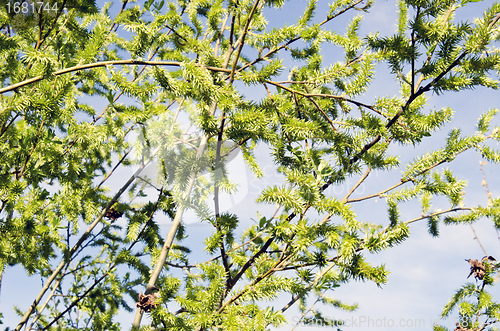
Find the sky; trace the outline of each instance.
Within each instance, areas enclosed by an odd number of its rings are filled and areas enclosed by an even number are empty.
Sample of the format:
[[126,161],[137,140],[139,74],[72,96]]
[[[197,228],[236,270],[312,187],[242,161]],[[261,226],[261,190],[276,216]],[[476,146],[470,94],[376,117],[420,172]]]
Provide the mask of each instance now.
[[[375,254],[366,253],[367,260],[375,265],[385,264],[390,273],[388,283],[380,288],[373,283],[353,282],[343,285],[328,294],[348,304],[358,303],[359,307],[354,313],[318,306],[326,316],[346,321],[343,330],[431,330],[434,323],[439,323],[453,330],[456,316],[444,321],[438,320],[441,309],[457,289],[467,281],[469,266],[465,259],[480,259],[484,254],[473,230],[489,256],[499,257],[500,239],[490,220],[481,220],[473,225],[445,226],[440,223],[440,235],[437,239],[428,234],[425,220],[411,224],[411,237],[400,245]],[[375,172],[362,184],[352,197],[361,197],[373,193],[397,183],[406,163],[418,155],[443,146],[446,135],[454,127],[461,128],[465,134],[473,132],[479,115],[488,109],[498,107],[500,99],[498,92],[480,89],[458,93],[448,92],[441,96],[431,95],[426,108],[430,110],[448,106],[455,110],[455,119],[445,126],[442,131],[415,147],[392,146],[390,153],[401,156],[402,167],[389,172]],[[251,225],[257,217],[256,212],[269,217],[274,213],[275,206],[256,204],[255,200],[262,189],[282,182],[282,178],[276,171],[268,149],[260,145],[256,154],[266,176],[257,180],[243,162],[241,155],[236,155],[229,165],[229,177],[239,184],[239,192],[232,197],[225,197],[223,209],[241,216],[241,228]],[[20,266],[15,266],[7,269],[3,276],[0,303],[0,310],[4,315],[4,326],[14,327],[20,319],[12,312],[12,305],[17,305],[25,311],[41,286],[40,276],[28,277]],[[468,152],[459,156],[450,166],[458,178],[466,179],[469,185],[465,197],[466,205],[473,204],[486,205],[487,200],[479,158],[475,152]],[[396,30],[396,1],[376,1],[370,13],[365,15],[360,32],[361,36],[378,31],[381,35],[389,35]],[[377,77],[367,93],[360,99],[369,101],[378,95],[396,96],[399,90],[384,64],[379,64],[376,71]],[[373,199],[353,206],[359,220],[382,224],[388,224],[385,200]],[[209,229],[208,225],[198,222],[192,213],[186,213],[183,220],[189,232],[189,245],[196,254],[199,262],[205,260],[202,241]],[[270,27],[294,23],[294,19],[300,15],[307,2],[294,0],[287,2],[284,8],[270,13]],[[489,190],[496,196],[500,193],[499,165],[487,164],[483,166]],[[457,13],[456,20],[469,20],[480,15],[488,1],[471,4],[466,11]],[[419,216],[421,212],[418,201],[403,204],[401,211],[401,220],[408,220]],[[354,177],[347,180],[345,184],[331,189],[328,194],[343,197],[358,178]],[[349,14],[331,22],[328,27],[338,32],[343,32],[348,21],[354,14]],[[286,312],[290,322],[276,330],[291,330],[300,317],[300,313],[294,308]],[[248,97],[259,99],[266,93],[261,87],[242,87],[242,93]],[[110,179],[109,185],[113,188],[119,187],[125,175],[131,175],[134,169],[126,169]],[[324,50],[324,58],[335,62],[340,54],[333,48]],[[133,318],[133,314],[122,312],[119,317],[125,330]],[[317,20],[324,19],[320,13],[326,11],[327,2],[319,0]],[[170,221],[165,218],[159,221],[162,233],[166,234],[169,228]],[[281,297],[270,305],[280,309],[290,298]],[[298,325],[294,330],[326,330],[318,326]],[[434,207],[447,206],[445,199],[435,199]],[[492,287],[491,292],[496,300],[500,298],[498,287]],[[119,10],[120,4],[115,2],[111,10]],[[289,61],[284,63],[289,68],[295,65]],[[493,123],[499,125],[500,121],[498,117]],[[282,75],[289,75],[286,69]]]

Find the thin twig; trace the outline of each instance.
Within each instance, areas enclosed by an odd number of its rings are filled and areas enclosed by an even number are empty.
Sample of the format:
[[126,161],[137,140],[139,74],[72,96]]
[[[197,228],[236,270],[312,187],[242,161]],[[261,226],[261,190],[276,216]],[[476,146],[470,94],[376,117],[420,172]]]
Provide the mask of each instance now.
[[330,126],[331,126],[334,133],[337,133],[337,128],[336,130],[335,126],[332,121],[327,115],[324,111],[314,99],[315,98],[309,97],[311,96],[306,96],[306,98],[310,100],[322,114],[325,119],[329,122]]
[[266,83],[268,83],[277,87],[279,87],[291,93],[294,93],[308,98],[317,97],[329,98],[343,101],[351,103],[357,106],[366,108],[376,112],[380,114],[380,111],[379,111],[372,106],[347,98],[343,96],[334,95],[330,94],[310,93],[306,93],[299,91],[293,89],[285,86],[277,82],[266,80]]
[[122,157],[115,166],[103,179],[98,185],[96,188],[96,190],[100,188],[100,187],[114,172],[119,166],[126,158],[131,151],[131,149],[129,149]]
[[433,213],[416,218],[413,219],[408,221],[405,221],[405,224],[410,224],[421,220],[430,218],[432,217],[441,215],[447,213],[461,211],[471,211],[474,209],[470,207],[457,207],[455,208],[451,208],[446,210]]
[[[410,182],[414,182],[416,178],[424,174],[438,166],[447,162],[449,162],[448,159],[453,159],[460,154],[470,149],[470,147],[466,147],[458,151],[451,156],[452,157],[448,156],[426,168],[411,176],[412,177],[403,178],[396,184],[375,194],[371,194],[361,198],[349,199],[345,202],[348,203],[359,202],[365,200],[378,197],[388,192],[393,190],[398,187],[406,183]],[[484,138],[487,139],[491,138],[491,135]]]
[[308,310],[305,311],[297,322],[294,326],[290,331],[292,331],[296,329],[305,317],[314,307],[320,300],[323,295],[325,294],[328,289],[328,288],[318,295],[318,296],[314,303],[310,306]]
[[486,252],[486,251],[478,237],[474,228],[472,225],[473,224],[469,224],[472,231],[473,231],[474,235],[474,239],[477,240],[478,244],[479,244],[485,256],[489,255]]

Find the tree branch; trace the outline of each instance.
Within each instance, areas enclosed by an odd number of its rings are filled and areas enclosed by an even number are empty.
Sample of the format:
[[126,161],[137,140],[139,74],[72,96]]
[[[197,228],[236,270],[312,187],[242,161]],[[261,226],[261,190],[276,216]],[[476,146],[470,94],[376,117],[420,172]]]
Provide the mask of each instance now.
[[[184,66],[184,62],[174,61],[153,61],[135,60],[132,59],[128,60],[123,60],[107,61],[99,62],[71,67],[59,70],[52,73],[53,77],[77,71],[102,67],[128,65],[136,65],[159,66],[173,66],[180,67]],[[18,88],[35,83],[44,79],[44,76],[38,76],[0,89],[0,94],[17,89]],[[227,69],[209,66],[204,66],[197,64],[201,67],[206,69],[210,71],[230,73],[231,69]]]
[[[270,51],[264,55],[245,65],[237,70],[236,72],[240,72],[253,65],[265,59],[284,48],[286,49],[289,45],[303,38],[302,37],[301,35],[290,40],[281,46],[278,47]],[[337,17],[351,9],[352,9],[357,5],[363,1],[364,0],[359,0],[342,10],[338,13],[330,17],[328,17],[317,26],[321,26],[325,24],[331,20]],[[224,78],[227,79],[228,77]]]
[[[91,233],[94,228],[99,224],[109,210],[135,179],[150,161],[149,159],[147,162],[143,163],[130,179],[125,183],[103,210],[100,214],[81,236],[76,244],[70,249],[68,256],[69,261],[71,257],[76,252]],[[48,278],[41,290],[31,305],[14,330],[16,331],[20,331],[22,327],[27,321],[29,317],[43,297],[51,284],[59,274],[68,262],[64,258]],[[153,152],[153,155],[157,153],[158,149]]]

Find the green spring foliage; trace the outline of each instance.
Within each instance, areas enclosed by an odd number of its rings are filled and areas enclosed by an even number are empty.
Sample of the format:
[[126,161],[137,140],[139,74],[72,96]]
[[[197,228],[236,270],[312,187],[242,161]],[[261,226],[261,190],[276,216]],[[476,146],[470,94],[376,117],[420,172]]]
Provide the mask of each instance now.
[[[389,36],[360,35],[363,15],[370,15],[372,1],[334,0],[326,13],[319,10],[317,1],[310,0],[295,24],[271,28],[273,12],[288,5],[280,0],[205,1],[199,0],[124,2],[113,15],[110,2],[99,8],[93,1],[51,0],[52,13],[15,13],[2,1],[0,16],[0,276],[9,266],[20,265],[31,275],[40,275],[47,287],[41,294],[52,300],[35,302],[36,308],[17,307],[21,319],[17,331],[26,325],[45,330],[128,330],[117,318],[120,311],[133,311],[157,264],[163,270],[154,282],[158,291],[148,312],[151,318],[140,330],[266,330],[287,324],[286,311],[294,305],[302,315],[300,323],[337,327],[340,323],[320,311],[328,306],[353,312],[358,306],[335,297],[335,289],[348,281],[372,281],[380,287],[388,281],[388,269],[368,263],[364,255],[394,247],[408,238],[412,221],[427,220],[430,235],[438,236],[440,224],[470,223],[488,217],[500,229],[500,199],[495,197],[485,206],[464,206],[463,193],[468,183],[451,172],[454,159],[472,149],[489,162],[500,162],[500,153],[491,142],[500,140],[500,130],[490,125],[498,109],[483,110],[475,133],[466,135],[453,128],[441,146],[402,164],[399,156],[390,154],[395,143],[409,150],[444,127],[454,116],[452,108],[428,109],[429,95],[483,87],[497,90],[500,59],[498,48],[500,3],[484,4],[484,15],[473,22],[455,22],[453,12],[467,10],[469,0],[398,1],[397,33]],[[241,150],[244,160],[257,178],[265,176],[255,150],[266,146],[284,182],[264,188],[256,201],[279,206],[275,215],[237,215],[219,212],[219,192],[236,193],[237,185],[228,178],[225,160],[236,149]],[[493,320],[500,318],[498,306],[482,288],[470,283],[458,291],[443,312],[445,317],[458,305],[460,317],[483,313]],[[200,239],[191,237],[184,223],[174,227],[175,243],[160,231],[159,218],[177,219],[187,209],[193,210],[199,220],[212,226],[203,243],[210,260],[201,263],[192,248]],[[360,101],[376,78],[376,66],[387,65],[400,88],[398,96],[378,95],[370,104]],[[350,197],[371,172],[397,170],[404,169],[394,184],[364,198]],[[372,223],[359,219],[352,205],[376,197],[386,200],[388,213]],[[421,216],[411,220],[402,219],[400,206],[413,199],[421,202]],[[157,180],[138,173],[123,177],[151,161],[159,164]],[[347,196],[336,196],[328,188],[344,185],[350,177],[360,179]],[[433,197],[446,196],[449,205],[433,210]],[[352,18],[345,28],[337,29],[335,22],[340,15]],[[247,85],[263,90],[263,97],[248,97]],[[254,217],[257,224],[243,229],[239,224]],[[165,262],[160,257],[163,245],[169,249]],[[332,61],[324,49],[336,48]],[[108,185],[108,178],[117,178],[118,185]],[[489,273],[483,281],[491,286]],[[287,305],[276,304],[285,297]],[[478,303],[466,303],[474,296]]]

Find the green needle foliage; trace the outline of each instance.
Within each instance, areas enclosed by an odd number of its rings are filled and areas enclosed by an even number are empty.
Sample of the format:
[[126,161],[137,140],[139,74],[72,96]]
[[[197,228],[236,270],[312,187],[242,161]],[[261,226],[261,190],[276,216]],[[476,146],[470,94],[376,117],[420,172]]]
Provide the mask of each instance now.
[[[281,0],[215,0],[122,2],[115,14],[108,3],[99,8],[93,1],[50,0],[47,7],[27,1],[27,11],[10,0],[1,1],[0,17],[0,276],[9,266],[21,265],[28,274],[41,276],[44,285],[29,307],[16,307],[20,317],[16,330],[31,328],[39,330],[122,330],[132,326],[120,324],[116,315],[123,310],[136,313],[133,330],[264,330],[287,323],[286,311],[294,305],[303,314],[299,323],[338,327],[340,322],[324,316],[315,303],[351,311],[357,306],[342,302],[333,293],[334,289],[351,280],[371,281],[382,287],[389,274],[384,265],[372,266],[364,256],[397,245],[410,236],[410,223],[425,219],[432,235],[438,236],[440,223],[470,223],[486,216],[500,229],[500,198],[492,198],[487,206],[465,206],[463,195],[467,182],[442,165],[473,149],[487,161],[500,162],[500,152],[493,147],[500,138],[500,128],[489,126],[498,109],[484,110],[475,133],[467,135],[454,128],[439,148],[429,151],[405,165],[390,150],[395,143],[413,153],[413,147],[432,136],[454,117],[452,108],[431,110],[426,106],[430,95],[479,87],[498,89],[500,4],[493,2],[475,22],[454,22],[454,14],[476,4],[466,0],[400,0],[396,34],[389,36],[359,34],[363,16],[351,13],[370,15],[372,1],[334,0],[326,12],[319,11],[317,1],[310,0],[295,24],[271,28],[274,10],[289,6]],[[255,148],[268,149],[284,182],[261,190],[257,202],[278,205],[274,215],[238,215],[221,212],[220,193],[237,193],[238,186],[228,178],[226,159],[238,149],[257,178],[264,176]],[[369,103],[360,101],[376,77],[376,66],[387,65],[400,88],[398,96],[379,95]],[[201,253],[191,250],[199,238],[191,238],[181,219],[187,209],[195,212],[199,220],[212,226],[203,243],[211,259],[195,264]],[[372,172],[404,169],[395,183],[361,199],[350,197]],[[371,223],[358,218],[352,205],[376,197],[386,200],[388,213]],[[477,305],[463,306],[460,314],[470,316],[486,308],[488,317],[497,318],[497,310],[482,287]],[[400,205],[411,200],[421,200],[422,215],[410,220],[401,219]],[[331,188],[345,184],[350,177],[358,181],[344,197],[331,193]],[[140,171],[151,163],[158,165],[157,179],[149,178]],[[469,284],[447,309],[475,293]],[[172,219],[170,232],[162,234],[158,222],[160,217]],[[432,209],[432,200],[441,195],[450,201],[444,208]],[[262,97],[248,97],[247,85],[263,91]],[[339,28],[338,20],[346,15],[351,18],[347,26]],[[258,221],[246,229],[239,224],[252,218]],[[152,317],[146,326],[141,317],[145,311]],[[281,307],[276,303],[281,297],[288,301]],[[324,49],[336,49],[331,56]]]
[[[455,308],[458,310],[458,319],[455,330],[484,330],[491,325],[499,322],[500,314],[500,304],[493,301],[492,295],[486,291],[488,288],[494,286],[498,279],[498,263],[489,259],[485,256],[482,261],[470,260],[471,270],[469,277],[473,275],[476,279],[476,283],[468,283],[461,287],[452,297],[443,309],[441,317],[445,318],[449,316]],[[442,326],[434,325],[434,331],[447,331],[448,329]],[[490,330],[497,330],[497,328],[487,328]],[[493,277],[497,275],[496,279]]]

